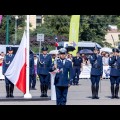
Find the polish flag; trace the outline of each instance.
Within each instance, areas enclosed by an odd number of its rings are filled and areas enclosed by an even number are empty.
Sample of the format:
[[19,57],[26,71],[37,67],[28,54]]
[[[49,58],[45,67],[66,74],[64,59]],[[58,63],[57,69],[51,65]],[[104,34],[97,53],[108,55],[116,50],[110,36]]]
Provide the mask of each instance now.
[[27,66],[26,61],[26,47],[27,37],[25,32],[25,30],[19,47],[12,62],[11,63],[6,72],[5,75],[14,85],[16,85],[17,88],[21,90],[25,95],[26,91],[26,64]]

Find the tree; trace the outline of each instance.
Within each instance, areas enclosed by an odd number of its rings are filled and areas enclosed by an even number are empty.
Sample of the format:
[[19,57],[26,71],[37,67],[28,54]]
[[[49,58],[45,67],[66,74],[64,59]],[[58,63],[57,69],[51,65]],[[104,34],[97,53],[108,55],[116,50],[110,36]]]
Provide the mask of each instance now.
[[70,16],[66,15],[44,15],[44,24],[41,24],[43,25],[37,27],[37,28],[33,33],[33,35],[36,35],[39,31],[39,33],[41,32],[45,34],[45,36],[53,36],[51,37],[59,36],[63,36],[68,37],[69,33],[69,26],[70,20]]
[[118,16],[112,15],[82,15],[81,18],[80,34],[80,40],[87,41],[91,41],[96,42],[100,44],[102,46],[107,45],[105,46],[110,46],[110,44],[105,41],[105,36],[107,32],[108,26],[110,24],[116,24],[116,23]]
[[[15,34],[15,15],[9,15],[9,44],[13,44],[14,43],[15,37],[14,38]],[[18,37],[17,41],[18,39],[17,44],[18,42],[18,45],[21,40],[23,34],[25,23],[25,15],[18,15],[17,26],[18,30],[16,31],[18,31],[17,35],[18,36],[17,39]],[[0,29],[0,44],[6,44],[6,23],[7,15],[3,15],[3,18],[2,23]]]

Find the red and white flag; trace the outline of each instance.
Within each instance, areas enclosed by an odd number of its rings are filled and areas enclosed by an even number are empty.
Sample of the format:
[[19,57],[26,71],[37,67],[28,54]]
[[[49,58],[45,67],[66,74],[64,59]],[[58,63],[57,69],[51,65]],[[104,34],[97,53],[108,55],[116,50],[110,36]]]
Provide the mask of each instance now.
[[27,37],[25,32],[25,30],[19,47],[12,62],[11,63],[6,72],[5,75],[13,84],[17,86],[17,88],[21,90],[25,95],[26,91],[26,47]]

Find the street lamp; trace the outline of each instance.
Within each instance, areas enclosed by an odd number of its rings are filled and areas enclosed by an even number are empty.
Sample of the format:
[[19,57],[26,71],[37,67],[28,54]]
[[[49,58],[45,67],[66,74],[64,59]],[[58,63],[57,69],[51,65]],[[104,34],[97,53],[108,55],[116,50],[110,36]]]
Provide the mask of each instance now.
[[18,16],[16,14],[15,19],[15,43],[14,44],[18,43],[17,42],[17,24]]

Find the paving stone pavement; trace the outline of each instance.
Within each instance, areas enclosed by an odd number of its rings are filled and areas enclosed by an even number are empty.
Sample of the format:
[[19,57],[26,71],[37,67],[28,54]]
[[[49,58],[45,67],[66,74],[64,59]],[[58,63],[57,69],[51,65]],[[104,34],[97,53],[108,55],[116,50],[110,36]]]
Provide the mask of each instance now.
[[[67,99],[67,105],[120,105],[120,99],[111,99],[110,86],[110,81],[109,79],[105,79],[101,80],[100,84],[99,95],[100,99],[91,99],[91,84],[90,79],[80,79],[79,84],[77,87],[76,85],[74,86],[72,85],[69,89]],[[14,92],[14,98],[13,98],[9,100],[5,97],[6,95],[5,87],[5,83],[3,79],[1,82],[0,80],[0,105],[56,105],[56,101],[55,100],[51,100],[51,92],[50,88],[48,91],[48,95],[49,97],[44,99],[40,98],[40,87],[39,89],[40,84],[39,81],[37,81],[36,86],[37,90],[30,90],[31,96],[32,94],[32,99],[28,100],[27,100],[23,97],[24,95],[20,90],[15,87]],[[119,91],[119,95],[120,97],[120,93]]]

